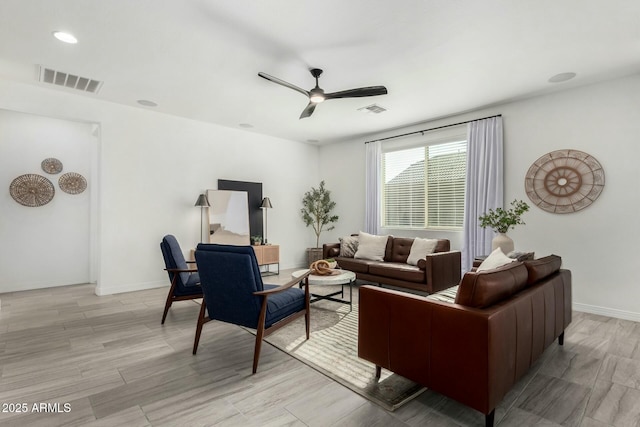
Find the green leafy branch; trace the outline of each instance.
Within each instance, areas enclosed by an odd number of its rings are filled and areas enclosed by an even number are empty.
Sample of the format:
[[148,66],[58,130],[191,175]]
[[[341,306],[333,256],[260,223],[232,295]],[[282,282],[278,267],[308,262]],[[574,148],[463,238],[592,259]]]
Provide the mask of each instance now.
[[511,202],[512,208],[506,210],[502,208],[491,209],[485,214],[479,217],[481,227],[484,228],[488,227],[499,233],[505,233],[516,225],[521,224],[525,224],[520,217],[530,209],[529,205],[525,202],[521,200],[515,200]]

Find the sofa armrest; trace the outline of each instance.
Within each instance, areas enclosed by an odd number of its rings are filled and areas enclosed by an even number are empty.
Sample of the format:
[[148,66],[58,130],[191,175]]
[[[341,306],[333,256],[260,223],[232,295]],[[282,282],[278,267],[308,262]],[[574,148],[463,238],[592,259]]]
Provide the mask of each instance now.
[[330,244],[323,244],[323,259],[326,259],[338,257],[340,253],[340,243],[332,243]]
[[[486,311],[435,301],[427,300],[423,297],[388,289],[362,285],[359,292],[358,356],[375,364],[430,388],[455,398],[461,402],[485,413],[489,412],[487,395],[489,368],[489,316]],[[500,345],[502,341],[500,336],[495,344]]]
[[[361,286],[359,293],[359,315],[358,356],[377,365],[421,384],[486,414],[495,408],[513,382],[513,372],[507,356],[512,354],[513,336],[514,319],[506,320],[493,311],[470,308],[458,305],[428,300],[423,297],[387,289],[370,286]],[[504,380],[497,372],[511,374],[511,379]]]
[[461,276],[461,251],[451,251],[449,252],[435,253],[427,255],[425,265],[425,269],[427,288],[428,293],[434,293],[456,285],[460,282]]

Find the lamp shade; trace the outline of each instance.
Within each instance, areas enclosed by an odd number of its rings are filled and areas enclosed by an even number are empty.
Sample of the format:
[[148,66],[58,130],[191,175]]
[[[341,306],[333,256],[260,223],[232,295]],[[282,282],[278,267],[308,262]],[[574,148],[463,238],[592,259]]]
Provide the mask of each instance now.
[[273,207],[270,201],[269,197],[264,197],[260,206],[260,208],[271,208]]
[[197,200],[194,206],[201,207],[210,207],[210,204],[206,195],[205,193],[199,195]]

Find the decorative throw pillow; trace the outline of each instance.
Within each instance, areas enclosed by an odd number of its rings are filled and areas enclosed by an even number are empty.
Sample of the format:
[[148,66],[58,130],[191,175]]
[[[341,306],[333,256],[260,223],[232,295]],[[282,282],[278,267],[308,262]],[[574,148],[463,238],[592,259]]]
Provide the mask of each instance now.
[[516,259],[517,261],[521,261],[532,260],[534,259],[535,252],[526,252],[512,251],[507,254],[506,254],[509,258]]
[[388,240],[388,236],[378,236],[369,234],[364,232],[360,232],[358,240],[359,240],[357,252],[355,253],[354,258],[378,261],[383,261]]
[[346,257],[353,258],[358,248],[358,236],[349,236],[345,237],[339,238],[340,244],[340,250],[339,257]]
[[417,265],[419,259],[426,258],[426,255],[433,253],[438,242],[438,239],[433,239],[415,238],[411,247],[409,257],[408,255],[407,264],[413,265]]
[[494,269],[510,263],[517,260],[507,257],[500,248],[496,248],[479,266],[476,271],[477,272]]

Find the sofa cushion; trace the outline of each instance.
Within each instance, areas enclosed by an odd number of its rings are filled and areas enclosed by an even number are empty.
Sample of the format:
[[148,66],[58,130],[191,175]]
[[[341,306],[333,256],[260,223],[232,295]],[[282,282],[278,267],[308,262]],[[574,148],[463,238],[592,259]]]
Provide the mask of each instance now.
[[426,255],[433,253],[438,242],[437,239],[431,239],[415,238],[410,250],[410,252],[406,262],[411,265],[417,265],[420,259],[426,258]]
[[405,263],[383,262],[378,262],[369,264],[369,274],[379,276],[392,278],[400,280],[418,283],[425,283],[425,271],[417,267]]
[[445,252],[449,252],[451,249],[450,244],[450,240],[448,239],[438,239],[438,242],[434,251],[434,253]]
[[527,284],[530,285],[535,283],[555,273],[560,269],[562,262],[561,257],[556,255],[551,255],[535,260],[525,261],[524,264],[528,271],[528,275]]
[[464,276],[460,284],[456,297],[455,302],[462,305],[478,308],[484,308],[506,299],[510,297],[526,287],[528,274],[527,269],[523,263],[516,261],[495,269],[478,272],[467,272]]
[[333,259],[337,261],[338,266],[342,269],[351,271],[355,273],[369,273],[369,265],[377,262],[375,261],[361,259],[357,259],[345,257],[337,257]]
[[354,258],[359,259],[363,259],[377,261],[383,261],[384,259],[386,249],[389,238],[389,236],[378,236],[363,232],[360,232],[358,240],[359,240],[357,252],[355,253]]
[[339,239],[340,243],[340,250],[339,257],[348,257],[353,258],[358,248],[358,236],[347,236]]
[[412,247],[415,238],[393,237],[389,245],[385,254],[384,261],[390,262],[401,263],[406,263]]
[[515,259],[510,258],[505,255],[499,247],[498,247],[478,266],[476,271],[479,272],[487,270],[492,270],[515,261]]

